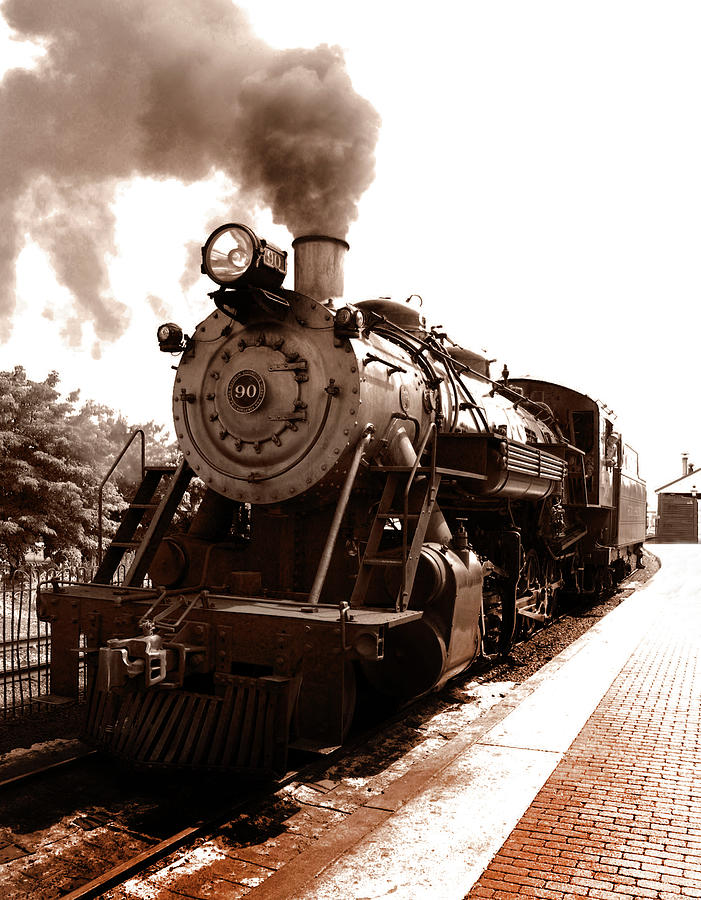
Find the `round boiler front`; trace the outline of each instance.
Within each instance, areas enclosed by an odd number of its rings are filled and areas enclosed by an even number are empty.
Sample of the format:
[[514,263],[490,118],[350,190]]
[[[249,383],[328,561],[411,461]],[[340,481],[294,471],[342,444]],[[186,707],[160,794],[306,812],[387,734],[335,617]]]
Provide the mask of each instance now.
[[272,317],[262,309],[251,310],[245,324],[227,319],[218,310],[200,325],[178,369],[174,392],[174,420],[180,446],[193,470],[211,489],[237,500],[254,503],[279,503],[303,493],[328,476],[359,437],[359,364],[349,345],[334,341],[332,314],[321,304],[299,295],[283,317]]

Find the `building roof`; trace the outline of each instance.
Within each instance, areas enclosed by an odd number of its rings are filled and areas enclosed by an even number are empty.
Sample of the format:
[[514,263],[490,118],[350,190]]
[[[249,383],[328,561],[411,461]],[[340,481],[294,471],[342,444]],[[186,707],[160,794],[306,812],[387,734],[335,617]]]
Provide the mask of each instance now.
[[694,491],[701,493],[701,469],[687,473],[687,475],[683,475],[671,482],[656,489],[655,493],[666,493],[683,494],[690,493]]

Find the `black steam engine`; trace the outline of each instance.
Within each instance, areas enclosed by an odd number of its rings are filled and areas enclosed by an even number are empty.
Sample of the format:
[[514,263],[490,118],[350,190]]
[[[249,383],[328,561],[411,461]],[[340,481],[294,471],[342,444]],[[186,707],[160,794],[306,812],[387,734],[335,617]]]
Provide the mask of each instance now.
[[[488,362],[426,326],[416,309],[384,299],[334,306],[342,291],[343,240],[312,236],[295,240],[295,290],[282,289],[287,255],[241,225],[226,225],[212,233],[203,249],[203,269],[217,284],[212,312],[189,338],[172,323],[158,329],[160,350],[180,354],[173,397],[174,421],[183,461],[175,468],[149,466],[92,583],[44,588],[39,600],[43,618],[52,623],[52,690],[65,696],[77,692],[80,653],[87,662],[88,731],[96,743],[117,756],[145,765],[269,772],[284,768],[289,745],[319,750],[341,744],[353,718],[358,689],[399,702],[441,685],[482,654],[497,655],[551,617],[561,588],[593,592],[606,588],[639,561],[645,530],[645,491],[634,452],[624,444],[606,407],[573,390],[537,380],[490,380]],[[173,532],[171,521],[194,475],[204,484],[204,495],[187,531]],[[117,586],[114,573],[129,558],[127,575]]]

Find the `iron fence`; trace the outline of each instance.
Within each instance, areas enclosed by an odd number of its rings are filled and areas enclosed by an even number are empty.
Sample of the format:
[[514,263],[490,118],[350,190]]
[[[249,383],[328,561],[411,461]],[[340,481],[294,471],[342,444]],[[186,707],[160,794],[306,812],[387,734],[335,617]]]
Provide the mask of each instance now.
[[[69,567],[57,569],[29,566],[9,573],[0,571],[0,598],[2,605],[0,632],[0,721],[38,711],[50,702],[51,625],[38,619],[36,599],[38,585],[56,579],[73,583],[90,581],[95,571],[85,567]],[[85,686],[85,667],[83,662],[79,671],[79,691],[83,693]]]

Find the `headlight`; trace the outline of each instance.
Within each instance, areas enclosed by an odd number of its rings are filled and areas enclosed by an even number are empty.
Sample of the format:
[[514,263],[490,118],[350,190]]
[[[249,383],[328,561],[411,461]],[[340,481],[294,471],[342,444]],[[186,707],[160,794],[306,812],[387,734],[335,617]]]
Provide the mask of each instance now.
[[347,306],[339,309],[336,313],[334,319],[334,329],[337,335],[348,336],[357,336],[363,328],[365,324],[365,317],[362,311]]
[[253,260],[253,236],[248,230],[240,226],[225,226],[213,234],[208,241],[205,250],[205,265],[211,278],[223,284],[231,283],[239,279],[249,268]]
[[273,289],[281,285],[286,273],[286,261],[287,253],[257,237],[251,229],[242,224],[226,224],[218,228],[210,235],[202,249],[202,272],[208,275],[215,282],[223,286],[236,286],[244,284]]
[[183,339],[184,337],[182,328],[174,323],[164,323],[157,329],[157,337],[159,344],[159,349],[164,352],[178,352],[184,349]]

